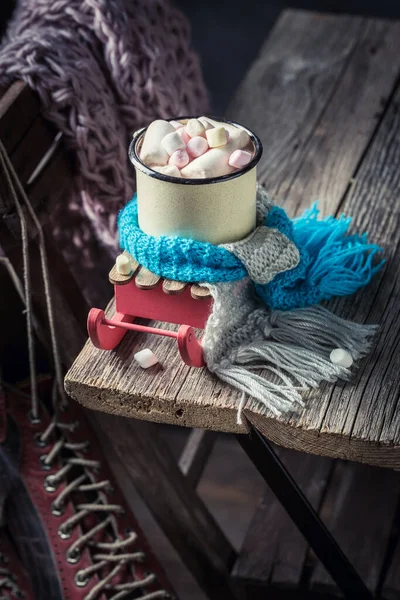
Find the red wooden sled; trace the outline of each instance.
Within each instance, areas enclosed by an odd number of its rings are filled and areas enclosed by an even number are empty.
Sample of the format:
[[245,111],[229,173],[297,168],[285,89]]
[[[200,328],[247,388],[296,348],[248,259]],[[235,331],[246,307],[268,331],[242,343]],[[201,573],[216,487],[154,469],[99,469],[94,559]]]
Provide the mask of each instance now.
[[[197,285],[162,279],[138,264],[129,253],[124,252],[131,262],[131,272],[128,276],[120,274],[114,265],[109,275],[110,282],[114,284],[116,312],[111,319],[107,318],[103,310],[95,308],[90,309],[87,323],[89,338],[98,349],[110,350],[116,347],[123,338],[127,331],[136,331],[176,338],[179,351],[184,362],[190,366],[201,367],[205,365],[201,341],[196,338],[194,328],[203,329],[211,309],[212,298],[208,289]],[[138,324],[134,322],[137,317],[179,324],[178,332]]]

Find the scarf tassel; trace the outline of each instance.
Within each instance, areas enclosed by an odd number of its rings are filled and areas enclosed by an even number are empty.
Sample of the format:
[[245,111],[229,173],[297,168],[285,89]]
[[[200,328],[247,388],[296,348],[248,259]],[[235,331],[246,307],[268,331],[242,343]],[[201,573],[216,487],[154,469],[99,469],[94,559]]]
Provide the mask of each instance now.
[[308,253],[312,257],[307,277],[308,285],[318,289],[322,300],[337,296],[351,295],[360,288],[369,284],[375,273],[380,269],[384,262],[383,260],[377,264],[373,265],[374,256],[383,250],[377,245],[368,243],[367,234],[357,235],[347,235],[352,219],[343,215],[337,218],[330,216],[318,221],[319,213],[316,202],[311,208],[305,211],[301,217],[293,221],[295,239]]
[[[369,353],[377,327],[373,325],[361,325],[339,318],[323,307],[314,306],[289,312],[283,311],[274,311],[267,316],[262,327],[263,339],[243,344],[231,352],[228,358],[224,359],[212,369],[217,376],[249,396],[247,402],[241,401],[237,422],[241,424],[241,412],[244,408],[261,410],[262,415],[269,411],[276,415],[292,411],[304,405],[302,394],[312,388],[317,388],[322,381],[334,382],[340,379],[348,380],[352,371],[330,362],[330,352],[336,348],[343,348],[350,353],[355,362]],[[258,369],[266,369],[269,373],[257,374]]]
[[[297,246],[300,250],[302,259],[300,265],[291,272],[284,272],[277,275],[273,281],[264,286],[256,286],[257,292],[269,307],[273,309],[288,310],[317,304],[333,297],[350,295],[370,283],[372,278],[384,264],[384,260],[374,264],[375,255],[383,250],[378,245],[368,243],[367,234],[359,234],[347,235],[352,219],[342,215],[338,218],[331,216],[318,220],[319,213],[316,202],[312,207],[304,212],[302,216],[292,221],[293,228],[292,235]],[[280,224],[282,210],[275,207],[267,219],[271,227],[278,216]]]

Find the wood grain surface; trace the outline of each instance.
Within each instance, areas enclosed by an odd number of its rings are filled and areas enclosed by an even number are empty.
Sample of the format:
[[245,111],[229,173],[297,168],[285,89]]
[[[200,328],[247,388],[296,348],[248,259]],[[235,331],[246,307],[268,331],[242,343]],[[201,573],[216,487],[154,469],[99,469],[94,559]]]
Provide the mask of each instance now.
[[157,286],[161,278],[157,275],[153,273],[146,268],[142,266],[139,270],[135,278],[135,283],[138,288],[145,290],[151,290]]
[[[400,468],[400,435],[398,403],[398,390],[400,322],[399,313],[400,165],[399,73],[400,23],[295,11],[288,11],[283,14],[232,102],[228,113],[229,117],[253,129],[262,139],[265,149],[258,171],[259,181],[294,216],[318,199],[323,214],[339,214],[343,211],[354,216],[354,230],[369,231],[370,239],[383,246],[387,262],[383,271],[367,289],[349,300],[331,303],[336,314],[362,322],[379,323],[381,329],[371,356],[358,365],[351,382],[323,386],[308,397],[305,410],[295,415],[284,415],[279,418],[253,410],[245,414],[267,437],[278,444],[307,452],[396,468]],[[204,369],[190,369],[180,361],[175,345],[169,340],[152,337],[128,335],[116,351],[107,353],[97,350],[88,343],[66,377],[66,390],[88,407],[126,416],[224,431],[245,432],[246,426],[236,424],[239,393],[217,380]],[[149,346],[161,357],[161,371],[144,372],[132,362],[134,351]]]
[[178,295],[182,293],[185,289],[187,285],[187,284],[182,282],[166,279],[164,279],[162,285],[163,291],[168,294],[173,295]]

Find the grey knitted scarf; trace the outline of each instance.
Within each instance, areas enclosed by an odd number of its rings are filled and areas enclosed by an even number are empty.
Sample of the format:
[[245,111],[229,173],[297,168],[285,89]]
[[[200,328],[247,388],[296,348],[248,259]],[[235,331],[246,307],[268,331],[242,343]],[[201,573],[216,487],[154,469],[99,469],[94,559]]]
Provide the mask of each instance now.
[[[213,310],[207,322],[203,342],[204,353],[208,369],[221,379],[240,390],[242,395],[238,411],[238,422],[241,423],[242,408],[255,408],[263,413],[270,411],[275,415],[296,410],[304,405],[302,395],[311,388],[318,388],[322,381],[331,382],[349,379],[351,370],[330,361],[330,353],[337,348],[345,349],[356,362],[370,351],[373,337],[377,330],[376,325],[362,325],[341,318],[319,305],[291,310],[270,310],[256,293],[254,282],[271,282],[277,274],[293,269],[298,263],[299,257],[294,243],[275,229],[259,226],[252,235],[240,242],[224,245],[239,258],[246,267],[249,276],[236,282],[207,285],[213,297]],[[257,195],[258,222],[273,206],[263,188],[259,185]]]

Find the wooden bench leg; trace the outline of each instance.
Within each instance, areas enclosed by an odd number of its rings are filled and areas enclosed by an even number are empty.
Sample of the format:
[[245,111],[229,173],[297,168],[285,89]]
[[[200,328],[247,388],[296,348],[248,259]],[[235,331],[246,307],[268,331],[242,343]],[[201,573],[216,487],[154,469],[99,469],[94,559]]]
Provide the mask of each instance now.
[[372,600],[373,597],[320,518],[297,485],[265,437],[250,423],[250,435],[236,435],[237,439],[242,447],[307,541],[346,598],[354,600]]

